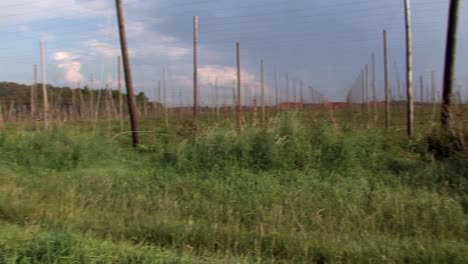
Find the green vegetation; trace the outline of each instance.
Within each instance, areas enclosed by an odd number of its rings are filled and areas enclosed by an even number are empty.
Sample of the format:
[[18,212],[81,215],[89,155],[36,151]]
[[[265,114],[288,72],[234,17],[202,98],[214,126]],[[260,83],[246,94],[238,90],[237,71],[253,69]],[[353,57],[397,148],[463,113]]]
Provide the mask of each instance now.
[[[74,107],[77,112],[81,104],[83,105],[87,104],[85,108],[89,107],[91,100],[95,104],[97,104],[97,98],[101,98],[102,101],[106,96],[101,88],[101,95],[99,94],[99,90],[91,89],[87,86],[80,89],[67,87],[56,87],[50,84],[47,84],[48,96],[50,106],[53,110],[56,109],[62,111],[69,109],[70,105]],[[28,116],[31,105],[31,86],[12,82],[0,82],[0,104],[1,110],[5,113],[9,110],[15,111],[18,116],[20,114]],[[38,83],[37,86],[37,103],[36,107],[42,112],[42,84]],[[136,96],[137,102],[141,107],[146,102],[151,107],[149,100],[143,92],[141,92]],[[117,102],[118,98],[118,91],[112,90],[112,99]],[[100,112],[105,112],[105,104],[104,102],[99,105]],[[126,100],[126,95],[123,93],[123,100]],[[124,104],[124,111],[126,111],[126,105]]]
[[266,129],[248,125],[240,136],[227,118],[215,123],[203,124],[195,137],[195,129],[188,123],[174,121],[168,129],[163,128],[164,121],[144,120],[141,130],[153,131],[141,135],[145,145],[135,150],[130,147],[128,135],[115,136],[118,132],[110,130],[105,120],[96,127],[84,124],[59,124],[48,131],[33,131],[10,123],[0,135],[0,263],[65,263],[69,262],[94,263],[401,263],[463,263],[468,259],[467,236],[468,205],[467,184],[468,175],[467,156],[462,153],[438,161],[429,153],[426,132],[421,130],[416,138],[407,141],[401,129],[370,129],[346,126],[338,134],[321,118],[311,113],[285,114],[270,120]]

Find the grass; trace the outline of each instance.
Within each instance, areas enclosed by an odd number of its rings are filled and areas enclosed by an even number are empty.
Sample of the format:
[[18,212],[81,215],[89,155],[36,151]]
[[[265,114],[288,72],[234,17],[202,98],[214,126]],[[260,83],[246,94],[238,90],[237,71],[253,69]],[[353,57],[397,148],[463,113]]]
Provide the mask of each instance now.
[[285,114],[271,119],[267,129],[248,125],[240,137],[229,119],[204,125],[196,137],[190,123],[172,123],[170,129],[154,128],[154,120],[147,120],[141,124],[143,130],[153,131],[143,135],[145,144],[136,150],[130,149],[127,135],[112,139],[113,133],[104,122],[95,130],[85,124],[56,127],[48,131],[32,131],[13,127],[7,128],[0,135],[0,263],[51,263],[74,262],[119,263],[357,263],[365,262],[392,263],[463,263],[468,258],[467,241],[468,199],[466,186],[468,174],[467,158],[463,154],[436,161],[428,152],[423,130],[412,140],[405,139],[403,131],[347,127],[339,135],[318,115]]

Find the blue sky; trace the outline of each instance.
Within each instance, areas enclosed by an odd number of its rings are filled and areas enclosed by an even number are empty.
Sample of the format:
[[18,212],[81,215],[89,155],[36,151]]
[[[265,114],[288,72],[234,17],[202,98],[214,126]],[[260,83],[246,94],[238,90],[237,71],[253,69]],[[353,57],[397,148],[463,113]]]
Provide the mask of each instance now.
[[[251,91],[258,88],[260,77],[260,60],[264,59],[267,88],[270,92],[274,84],[274,68],[279,70],[281,88],[285,86],[284,76],[287,71],[291,80],[300,80],[318,90],[332,100],[343,100],[351,84],[365,64],[370,62],[371,52],[376,54],[378,88],[380,98],[383,93],[382,30],[388,29],[392,84],[398,78],[404,81],[404,29],[403,0],[239,0],[126,0],[124,4],[132,65],[136,90],[153,96],[164,65],[168,68],[168,83],[171,104],[186,103],[191,101],[192,57],[192,20],[194,15],[199,15],[200,39],[199,63],[200,67],[200,82],[203,103],[208,101],[217,78],[227,102],[235,72],[235,41],[241,42],[243,85]],[[46,49],[47,83],[75,87],[79,81],[81,85],[89,84],[90,74],[94,76],[95,87],[103,87],[108,84],[115,89],[116,71],[116,56],[120,53],[113,0],[3,0],[0,4],[0,32],[5,37],[0,44],[0,81],[12,81],[31,84],[33,64],[39,63],[39,41],[43,39]],[[411,0],[413,22],[415,79],[422,75],[428,83],[431,70],[436,71],[439,85],[442,73],[448,0]],[[464,97],[468,99],[468,30],[465,26],[468,21],[468,3],[461,1],[459,40],[457,59],[457,83],[463,86]]]

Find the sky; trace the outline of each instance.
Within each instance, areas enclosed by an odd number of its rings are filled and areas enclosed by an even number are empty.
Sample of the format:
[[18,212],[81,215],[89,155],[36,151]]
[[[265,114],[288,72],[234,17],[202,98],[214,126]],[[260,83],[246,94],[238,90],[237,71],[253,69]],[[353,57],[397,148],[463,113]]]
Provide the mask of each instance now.
[[[382,30],[387,29],[389,41],[390,69],[392,87],[400,80],[404,85],[405,55],[404,0],[192,0],[123,0],[133,78],[136,92],[143,92],[152,99],[157,98],[157,82],[162,79],[163,66],[167,68],[168,99],[171,105],[190,104],[193,92],[193,16],[199,16],[199,71],[201,103],[206,104],[212,100],[215,82],[220,87],[222,102],[229,103],[236,72],[236,41],[241,43],[242,86],[247,97],[259,92],[260,83],[260,61],[264,60],[267,101],[273,102],[276,71],[279,77],[280,95],[284,101],[287,72],[293,88],[294,80],[318,91],[332,101],[342,101],[365,65],[371,63],[371,54],[375,53],[378,97],[383,98],[383,53]],[[111,87],[116,90],[117,68],[117,56],[121,55],[114,0],[2,0],[0,4],[0,32],[3,37],[0,43],[0,81],[11,81],[28,84],[33,83],[33,65],[40,63],[39,41],[44,41],[46,82],[58,86],[91,85],[95,88]],[[440,90],[444,60],[447,17],[449,0],[411,0],[415,86],[419,87],[419,76],[422,75],[427,86],[432,70],[436,73],[437,86]],[[468,33],[468,2],[461,1],[458,44],[456,81],[464,97],[468,99]]]

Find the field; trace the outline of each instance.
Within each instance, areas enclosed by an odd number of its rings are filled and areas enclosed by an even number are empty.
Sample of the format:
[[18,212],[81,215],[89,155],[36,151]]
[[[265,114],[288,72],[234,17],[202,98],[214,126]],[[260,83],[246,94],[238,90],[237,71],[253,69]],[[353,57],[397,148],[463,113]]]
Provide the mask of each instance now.
[[128,134],[120,134],[118,121],[78,122],[58,122],[47,130],[33,130],[28,123],[6,123],[0,137],[0,263],[370,263],[465,263],[468,258],[467,232],[468,196],[467,188],[468,166],[466,153],[461,152],[444,158],[437,158],[430,152],[428,136],[431,132],[431,107],[420,106],[416,109],[417,133],[412,140],[407,139],[402,117],[403,109],[396,109],[392,127],[384,129],[380,118],[378,127],[358,112],[352,113],[347,109],[335,110],[339,131],[331,125],[326,111],[318,110],[275,114],[270,108],[268,121],[263,128],[249,113],[242,133],[238,132],[232,112],[218,117],[209,111],[202,114],[198,130],[189,122],[190,114],[173,114],[168,128],[160,117],[148,117],[140,122],[142,145],[133,150]]

